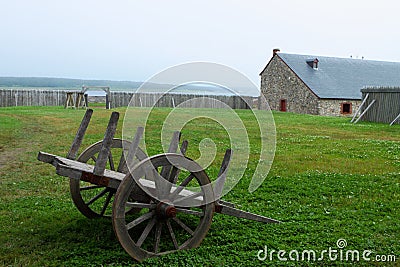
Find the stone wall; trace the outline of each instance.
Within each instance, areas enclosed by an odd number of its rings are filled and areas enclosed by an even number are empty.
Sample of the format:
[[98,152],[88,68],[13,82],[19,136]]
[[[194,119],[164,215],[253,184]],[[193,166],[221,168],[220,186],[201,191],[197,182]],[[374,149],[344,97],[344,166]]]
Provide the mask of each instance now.
[[[358,109],[362,101],[358,100],[341,100],[343,99],[337,100],[327,100],[321,99],[320,101],[319,99],[318,113],[319,115],[328,116],[353,116],[354,114]],[[341,112],[341,108],[343,103],[350,103],[351,105],[351,112],[347,114],[342,114]]]
[[318,115],[318,97],[312,93],[299,77],[276,55],[275,55],[269,63],[267,67],[261,75],[261,92],[265,97],[272,110],[280,110],[280,103],[282,99],[286,100],[286,110],[290,112],[306,114],[313,114]]

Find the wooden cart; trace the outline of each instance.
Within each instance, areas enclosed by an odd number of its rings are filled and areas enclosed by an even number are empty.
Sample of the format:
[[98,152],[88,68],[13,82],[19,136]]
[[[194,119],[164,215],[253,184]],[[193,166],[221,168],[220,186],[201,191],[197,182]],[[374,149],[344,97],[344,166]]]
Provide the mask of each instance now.
[[147,258],[172,252],[178,250],[198,247],[208,232],[215,212],[266,223],[278,223],[279,221],[240,210],[235,208],[233,204],[219,199],[221,189],[215,188],[224,183],[231,156],[231,149],[226,151],[218,176],[218,183],[213,185],[206,173],[196,162],[184,156],[189,142],[183,140],[179,150],[180,136],[179,131],[173,134],[168,153],[148,157],[139,146],[139,142],[143,133],[143,128],[139,127],[132,142],[114,138],[119,116],[118,112],[113,112],[105,133],[104,139],[90,146],[78,156],[78,152],[93,112],[90,108],[86,113],[79,128],[67,157],[62,157],[39,151],[38,160],[52,164],[55,168],[58,175],[70,178],[70,192],[75,205],[82,214],[89,218],[104,217],[111,217],[116,235],[123,248],[137,261],[141,261]]

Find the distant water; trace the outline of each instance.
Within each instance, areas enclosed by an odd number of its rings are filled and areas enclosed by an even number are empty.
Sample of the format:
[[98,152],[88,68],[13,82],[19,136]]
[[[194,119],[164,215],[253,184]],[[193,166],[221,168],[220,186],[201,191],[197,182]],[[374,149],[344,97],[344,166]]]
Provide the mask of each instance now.
[[106,96],[106,95],[105,91],[92,91],[90,90],[85,93],[89,96]]
[[[216,86],[183,85],[185,86],[179,86],[167,92],[173,94],[183,94],[206,95],[235,95],[235,93],[222,87]],[[26,90],[57,90],[74,91],[79,92],[82,90],[79,88],[72,88],[50,87],[0,87],[1,89]],[[141,93],[163,93],[166,91],[161,87],[159,88],[148,88],[144,89],[142,88],[138,91]],[[244,96],[259,96],[259,92],[254,92],[254,90],[247,90],[241,88],[237,93]],[[102,90],[89,90],[85,92],[90,96],[106,96],[106,93]],[[137,88],[128,89],[118,88],[110,88],[111,92],[137,92]]]

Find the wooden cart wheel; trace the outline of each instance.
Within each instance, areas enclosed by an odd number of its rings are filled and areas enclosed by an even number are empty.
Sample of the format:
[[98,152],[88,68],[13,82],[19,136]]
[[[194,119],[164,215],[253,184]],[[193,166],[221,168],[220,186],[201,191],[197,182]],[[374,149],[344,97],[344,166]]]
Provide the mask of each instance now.
[[[112,203],[116,190],[111,188],[90,184],[90,183],[74,179],[70,179],[70,190],[71,196],[75,205],[82,214],[89,218],[104,217],[110,217],[112,212],[110,203]],[[121,158],[123,148],[129,147],[130,142],[125,140],[115,138],[112,142],[108,164],[107,164],[106,168],[112,170],[118,171],[123,173],[127,173],[127,168],[122,169]],[[102,141],[100,141],[90,146],[80,154],[76,161],[78,161],[94,165],[97,157],[102,145]],[[135,156],[138,161],[147,158],[146,154],[139,148]]]
[[[132,257],[138,261],[179,250],[198,247],[206,235],[211,225],[215,204],[213,200],[213,193],[209,178],[199,165],[192,160],[180,154],[169,153],[154,156],[141,161],[131,172],[127,174],[117,190],[113,206],[113,226],[117,237],[123,247]],[[146,190],[140,189],[142,193],[138,194],[139,183],[154,193],[145,193],[151,198],[150,202],[140,201],[136,196],[142,195]],[[181,206],[185,200],[197,200],[198,205],[195,207]],[[140,213],[132,214],[125,213],[132,207],[141,209]],[[198,187],[198,192],[194,193],[187,190],[188,186],[192,188]],[[158,181],[154,179],[155,175],[160,175]],[[153,170],[153,179],[149,178]],[[171,180],[174,185],[165,181]],[[133,197],[135,202],[129,201]]]

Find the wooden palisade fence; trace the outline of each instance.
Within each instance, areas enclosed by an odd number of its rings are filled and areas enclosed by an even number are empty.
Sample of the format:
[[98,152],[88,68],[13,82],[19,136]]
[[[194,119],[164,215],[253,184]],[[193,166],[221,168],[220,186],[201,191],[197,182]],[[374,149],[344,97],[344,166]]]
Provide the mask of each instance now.
[[[360,120],[366,121],[386,123],[390,123],[390,125],[397,123],[400,123],[400,87],[366,87],[361,90],[363,99],[362,104],[359,109],[354,115],[352,122],[354,121],[356,123]],[[355,120],[358,113],[360,113],[358,118]]]
[[[110,94],[112,108],[128,106],[133,96],[132,106],[141,107],[150,107],[154,106],[159,107],[179,107],[200,108],[204,107],[213,108],[222,108],[228,106],[234,109],[247,109],[252,107],[254,98],[249,96],[236,96],[214,95],[173,94],[165,94],[165,95],[154,93],[139,93],[137,94],[130,92],[115,91]],[[72,90],[27,89],[0,89],[0,107],[21,106],[64,106],[68,94]],[[197,101],[187,101],[195,98]]]

